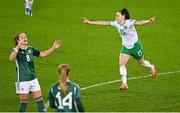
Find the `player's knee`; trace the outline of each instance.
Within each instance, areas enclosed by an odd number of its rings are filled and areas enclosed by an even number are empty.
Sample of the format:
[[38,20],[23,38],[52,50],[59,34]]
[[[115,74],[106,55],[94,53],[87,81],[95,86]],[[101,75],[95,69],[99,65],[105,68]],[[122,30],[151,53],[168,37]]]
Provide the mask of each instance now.
[[125,66],[125,63],[119,63],[120,68],[121,66]]
[[19,95],[19,99],[22,100],[28,100],[28,95]]
[[33,97],[34,99],[37,98],[42,97],[42,95],[41,91],[36,91],[38,92],[32,92]]
[[139,65],[143,66],[144,64],[144,60],[139,60],[138,63]]
[[126,64],[126,62],[122,61],[120,61],[119,64],[121,66],[125,66]]
[[142,66],[143,64],[143,62],[139,62],[138,60],[138,64]]

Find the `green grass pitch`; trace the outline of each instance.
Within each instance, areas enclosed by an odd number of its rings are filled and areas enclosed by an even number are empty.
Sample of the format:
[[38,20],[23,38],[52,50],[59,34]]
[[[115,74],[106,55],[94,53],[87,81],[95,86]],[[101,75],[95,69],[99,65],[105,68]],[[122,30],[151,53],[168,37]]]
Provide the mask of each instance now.
[[[0,0],[0,78],[0,111],[18,111],[19,101],[15,91],[15,64],[9,62],[8,60],[11,50],[13,47],[13,36],[18,32],[25,32],[29,38],[29,45],[30,45],[40,50],[44,50],[52,46],[55,39],[60,39],[63,43],[61,48],[56,51],[50,56],[44,59],[34,58],[36,71],[42,89],[44,101],[47,101],[47,96],[50,86],[57,81],[57,66],[62,63],[68,63],[71,67],[72,70],[70,79],[80,85],[80,87],[85,87],[96,84],[120,79],[119,73],[118,58],[121,45],[121,39],[115,28],[111,27],[102,27],[82,24],[83,16],[93,20],[113,20],[115,16],[116,11],[125,7],[129,9],[132,18],[137,20],[146,19],[152,16],[156,15],[157,19],[154,24],[138,27],[136,27],[138,32],[139,38],[144,47],[145,54],[145,58],[155,64],[158,73],[180,71],[180,45],[180,34],[179,36],[180,28],[180,6],[179,8],[180,0],[34,0],[33,9],[33,16],[29,17],[24,14],[24,6],[21,0]],[[128,83],[130,88],[126,91],[119,91],[118,88],[121,83],[114,83],[107,85],[96,87],[81,91],[82,101],[87,112],[106,112],[137,111],[144,112],[153,111],[170,112],[180,111],[180,73],[176,72],[177,73],[160,75],[154,80],[150,77],[131,80]],[[149,70],[140,67],[134,59],[131,59],[127,66],[128,74],[128,78],[142,76],[149,74]],[[36,105],[31,96],[30,97],[27,111],[36,111]],[[48,109],[49,112],[54,110]]]

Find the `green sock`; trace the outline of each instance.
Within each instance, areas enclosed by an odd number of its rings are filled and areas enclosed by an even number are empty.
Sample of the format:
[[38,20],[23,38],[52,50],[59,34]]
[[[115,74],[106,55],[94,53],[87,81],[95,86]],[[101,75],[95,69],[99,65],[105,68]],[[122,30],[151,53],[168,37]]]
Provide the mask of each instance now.
[[38,112],[46,112],[46,110],[43,102],[43,98],[41,97],[39,97],[35,99],[36,104],[37,102]]
[[27,105],[28,101],[26,100],[20,100],[20,103],[19,112],[25,112],[26,110]]

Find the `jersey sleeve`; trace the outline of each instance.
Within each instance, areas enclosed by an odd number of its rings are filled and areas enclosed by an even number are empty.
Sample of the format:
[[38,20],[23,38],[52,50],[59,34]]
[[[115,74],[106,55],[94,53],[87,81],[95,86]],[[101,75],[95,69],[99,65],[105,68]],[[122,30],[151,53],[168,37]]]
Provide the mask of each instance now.
[[132,19],[130,19],[129,22],[129,26],[131,27],[135,25],[136,20]]
[[115,27],[117,26],[117,21],[116,20],[114,21],[109,21],[109,25]]
[[77,106],[79,112],[84,112],[84,108],[81,102],[81,98],[79,97],[81,97],[80,92],[80,88],[77,84],[75,96],[75,99]]
[[52,92],[52,87],[51,90],[49,92],[48,96],[49,104],[51,108],[55,108],[55,104]]
[[40,53],[40,51],[34,48],[32,48],[33,50],[33,55],[39,57]]
[[75,94],[75,98],[80,98],[81,96],[80,91],[80,87],[78,85],[76,88]]
[[84,112],[84,108],[80,99],[81,98],[77,98],[76,101],[77,107],[79,112]]

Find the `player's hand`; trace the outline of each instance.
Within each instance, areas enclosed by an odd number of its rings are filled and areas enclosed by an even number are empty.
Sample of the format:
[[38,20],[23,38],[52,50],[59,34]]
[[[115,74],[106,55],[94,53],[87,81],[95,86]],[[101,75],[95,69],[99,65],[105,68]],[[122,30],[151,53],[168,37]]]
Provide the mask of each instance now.
[[83,21],[85,24],[89,24],[90,22],[87,18],[83,18],[84,20]]
[[53,47],[56,49],[60,47],[61,45],[61,41],[59,40],[55,40]]
[[22,46],[21,45],[19,42],[15,48],[18,49]]
[[157,16],[154,16],[149,19],[149,23],[153,23],[155,21],[156,17]]

